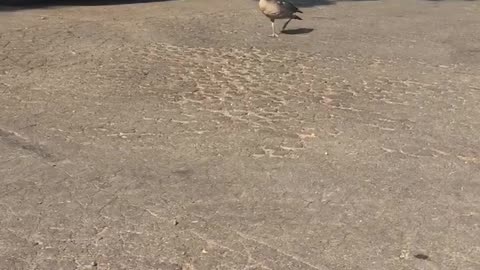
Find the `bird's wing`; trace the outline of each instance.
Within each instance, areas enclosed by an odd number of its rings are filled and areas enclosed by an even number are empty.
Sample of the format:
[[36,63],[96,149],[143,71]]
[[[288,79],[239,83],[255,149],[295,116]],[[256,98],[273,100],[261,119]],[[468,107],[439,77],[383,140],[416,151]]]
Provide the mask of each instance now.
[[297,12],[301,13],[303,12],[299,10],[295,5],[288,1],[284,0],[278,0],[278,3],[293,13]]

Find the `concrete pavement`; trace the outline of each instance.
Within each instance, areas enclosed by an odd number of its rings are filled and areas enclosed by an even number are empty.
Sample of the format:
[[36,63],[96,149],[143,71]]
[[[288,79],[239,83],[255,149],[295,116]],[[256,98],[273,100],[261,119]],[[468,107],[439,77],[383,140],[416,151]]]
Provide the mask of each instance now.
[[271,40],[269,21],[260,14],[254,1],[197,0],[193,1],[165,1],[126,5],[7,8],[0,11],[0,269],[383,269],[453,269],[472,270],[480,268],[480,4],[476,1],[343,1],[326,5],[324,1],[304,3],[304,21],[290,23],[292,34]]

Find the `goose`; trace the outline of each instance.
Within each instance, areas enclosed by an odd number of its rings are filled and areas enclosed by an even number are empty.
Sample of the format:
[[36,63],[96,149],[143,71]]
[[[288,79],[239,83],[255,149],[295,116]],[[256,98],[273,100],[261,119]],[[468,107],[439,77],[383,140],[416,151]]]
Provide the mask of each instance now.
[[272,26],[272,33],[271,37],[278,37],[278,35],[275,31],[275,23],[274,23],[276,19],[288,19],[286,23],[283,25],[282,30],[283,31],[291,20],[294,19],[299,20],[303,20],[294,13],[304,13],[295,6],[295,5],[285,0],[259,0],[259,6],[260,10],[264,15],[270,19]]

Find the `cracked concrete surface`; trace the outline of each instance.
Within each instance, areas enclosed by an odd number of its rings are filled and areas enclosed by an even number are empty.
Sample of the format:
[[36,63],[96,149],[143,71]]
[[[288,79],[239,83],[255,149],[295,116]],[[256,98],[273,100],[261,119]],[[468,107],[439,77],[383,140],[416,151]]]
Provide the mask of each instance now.
[[107,6],[80,6],[0,10],[0,269],[368,269],[469,270],[480,269],[480,7],[479,1],[341,1],[335,4],[305,7],[304,21],[291,23],[291,28],[313,28],[313,32],[302,35],[281,35],[278,40],[268,38],[270,23],[257,11],[255,1],[195,0]]

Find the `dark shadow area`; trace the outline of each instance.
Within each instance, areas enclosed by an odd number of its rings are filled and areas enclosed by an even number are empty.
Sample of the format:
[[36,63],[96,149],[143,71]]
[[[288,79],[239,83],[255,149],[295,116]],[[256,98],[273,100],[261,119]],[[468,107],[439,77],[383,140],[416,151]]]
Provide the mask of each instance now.
[[[287,0],[296,6],[300,8],[303,7],[310,7],[324,5],[333,5],[339,2],[360,2],[375,1],[379,1],[377,0]],[[258,2],[260,0],[253,0]]]
[[163,2],[166,1],[174,1],[172,0],[0,0],[0,12],[5,11],[12,11],[26,9],[32,9],[53,7],[70,6],[92,6],[115,5],[133,4],[140,3]]
[[293,3],[295,6],[300,7],[309,7],[321,5],[330,5],[335,4],[336,1],[334,0],[289,0],[289,2]]
[[296,35],[303,34],[307,34],[313,31],[315,29],[311,28],[298,28],[296,29],[289,29],[281,31],[281,33],[289,35]]

